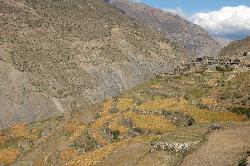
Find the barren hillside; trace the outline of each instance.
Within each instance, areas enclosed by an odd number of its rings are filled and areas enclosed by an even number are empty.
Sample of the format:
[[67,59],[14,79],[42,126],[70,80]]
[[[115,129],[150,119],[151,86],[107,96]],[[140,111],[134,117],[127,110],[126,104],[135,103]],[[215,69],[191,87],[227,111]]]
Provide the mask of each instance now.
[[117,94],[121,91],[139,84],[155,76],[155,74],[170,71],[184,60],[182,55],[176,52],[175,47],[159,33],[152,30],[129,18],[120,11],[100,0],[1,0],[0,7],[0,119],[1,127],[5,127],[16,122],[23,121],[31,121],[55,115],[68,110],[84,107],[88,105],[102,101],[107,96],[112,96]]

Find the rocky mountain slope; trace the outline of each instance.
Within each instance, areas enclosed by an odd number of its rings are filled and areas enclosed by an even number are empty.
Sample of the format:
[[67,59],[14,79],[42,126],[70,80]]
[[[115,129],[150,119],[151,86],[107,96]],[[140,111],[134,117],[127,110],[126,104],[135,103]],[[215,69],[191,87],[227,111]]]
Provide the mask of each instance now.
[[[191,60],[186,56],[177,51],[175,46],[159,33],[136,22],[126,16],[120,11],[111,7],[102,0],[28,0],[24,1],[0,0],[0,116],[3,127],[12,126],[0,131],[0,165],[27,166],[37,165],[70,166],[102,166],[119,165],[138,166],[153,165],[157,166],[168,165],[202,165],[206,166],[215,165],[237,165],[250,163],[250,100],[249,96],[250,86],[250,66],[244,61],[249,57],[248,45],[249,39],[233,43],[223,50],[219,58],[209,57]],[[31,123],[25,122],[36,121]]]
[[113,96],[125,89],[130,88],[145,81],[159,73],[168,72],[172,70],[186,59],[163,35],[127,17],[124,13],[101,0],[0,0],[0,129],[16,122],[28,122],[60,114],[65,111],[84,107],[101,101],[108,96]]
[[247,39],[235,41],[232,42],[222,49],[219,55],[222,59],[229,61],[232,63],[236,63],[240,62],[246,66],[250,67],[250,37],[245,38]]
[[71,166],[101,166],[120,165],[137,166],[154,165],[158,166],[165,165],[208,165],[236,165],[250,154],[247,153],[250,148],[250,124],[249,119],[250,115],[249,84],[250,74],[249,69],[244,68],[227,71],[218,70],[212,66],[202,71],[194,66],[191,73],[179,75],[160,76],[145,83],[128,90],[116,97],[108,98],[103,103],[95,104],[84,111],[80,110],[65,113],[61,116],[28,124],[22,123],[14,125],[10,128],[0,132],[0,164],[27,165],[49,165],[58,166],[62,165]]
[[138,3],[127,0],[108,0],[111,4],[123,11],[129,16],[150,26],[150,27],[160,31],[165,34],[168,39],[177,43],[181,48],[189,50],[192,56],[198,57],[207,56],[214,56],[218,54],[222,46],[213,39],[209,35],[206,31],[197,25],[187,21],[179,16],[171,14],[171,13],[150,7],[142,3]]
[[218,42],[221,46],[225,47],[226,46],[233,41],[233,40],[225,38],[226,37],[213,35],[212,38]]

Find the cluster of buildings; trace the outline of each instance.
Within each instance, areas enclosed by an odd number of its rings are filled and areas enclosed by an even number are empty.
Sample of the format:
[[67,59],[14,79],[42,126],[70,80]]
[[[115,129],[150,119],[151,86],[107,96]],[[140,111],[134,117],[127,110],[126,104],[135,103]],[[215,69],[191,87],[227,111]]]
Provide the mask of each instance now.
[[205,69],[216,69],[216,67],[220,66],[228,69],[230,68],[234,68],[238,67],[250,69],[250,52],[245,52],[241,55],[243,56],[228,58],[214,57],[210,57],[204,56],[206,57],[201,57],[191,60],[187,63],[176,68],[171,72],[169,73],[164,73],[164,75],[177,75],[185,73],[192,72],[195,70],[197,71],[198,68],[200,70]]

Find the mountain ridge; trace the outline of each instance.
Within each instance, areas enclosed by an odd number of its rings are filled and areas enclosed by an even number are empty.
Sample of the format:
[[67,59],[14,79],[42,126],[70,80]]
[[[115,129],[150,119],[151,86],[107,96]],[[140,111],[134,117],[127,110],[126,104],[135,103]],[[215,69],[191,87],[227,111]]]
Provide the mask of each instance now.
[[190,22],[179,16],[166,11],[148,6],[142,3],[139,3],[128,0],[112,0],[108,2],[112,5],[125,12],[129,16],[151,27],[152,28],[162,32],[169,40],[173,41],[178,44],[181,48],[189,51],[191,55],[196,57],[211,56],[216,56],[219,52],[222,47],[219,43],[212,38],[204,29]]

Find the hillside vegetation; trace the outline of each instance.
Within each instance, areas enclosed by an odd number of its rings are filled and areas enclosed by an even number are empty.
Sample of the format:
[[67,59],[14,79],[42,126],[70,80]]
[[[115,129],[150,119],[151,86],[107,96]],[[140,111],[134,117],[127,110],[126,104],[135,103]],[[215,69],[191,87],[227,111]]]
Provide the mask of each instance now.
[[[249,126],[249,122],[247,118],[249,114],[249,94],[250,87],[248,70],[237,72],[233,71],[225,72],[207,70],[202,73],[198,72],[197,73],[175,76],[166,76],[153,79],[146,83],[131,89],[116,97],[112,98],[108,98],[103,102],[90,107],[84,111],[80,109],[55,118],[29,124],[18,124],[2,132],[0,138],[1,143],[0,150],[0,162],[7,164],[16,163],[17,165],[31,163],[35,165],[120,165],[124,164],[133,165],[141,165],[152,162],[158,165],[169,163],[175,165],[180,164],[185,156],[200,146],[211,132],[219,126],[222,126],[224,130],[237,126],[242,126],[242,134],[249,130],[244,126]],[[238,162],[238,154],[245,153],[241,150],[236,150],[233,162]],[[250,148],[248,142],[243,142],[246,144],[243,149]],[[244,108],[245,112],[236,111]],[[241,131],[241,127],[237,128]]]
[[[177,43],[159,31],[154,30],[138,20],[129,17],[121,10],[101,0],[0,0],[0,165],[27,166],[114,166],[119,165],[138,166],[153,165],[160,166],[173,165],[193,166],[230,165],[247,164],[250,154],[250,81],[248,39],[229,44],[221,53],[219,57],[196,57],[206,55],[212,50],[216,52],[218,47],[213,47],[215,43],[211,41],[203,30],[198,28],[196,38],[192,38],[193,33],[188,30],[183,34],[179,23],[169,23],[172,27],[166,24],[168,28],[180,31],[177,35],[191,34],[187,38],[180,37],[184,40],[195,39],[190,42],[194,57],[184,51],[186,42]],[[179,17],[171,15],[170,18],[175,18],[185,25],[190,23],[181,21]],[[169,14],[162,13],[160,19]],[[203,41],[204,35],[207,40]]]

